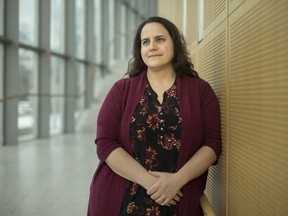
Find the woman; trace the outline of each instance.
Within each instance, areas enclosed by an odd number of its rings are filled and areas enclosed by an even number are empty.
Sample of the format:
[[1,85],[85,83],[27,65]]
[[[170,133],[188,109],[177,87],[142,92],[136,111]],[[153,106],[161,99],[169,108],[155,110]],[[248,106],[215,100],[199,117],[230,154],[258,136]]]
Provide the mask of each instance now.
[[208,167],[216,163],[221,151],[220,128],[220,116],[218,101],[212,89],[208,83],[198,77],[189,58],[184,38],[175,25],[166,19],[159,17],[151,17],[140,25],[136,33],[133,46],[133,57],[130,61],[127,74],[129,78],[124,78],[116,82],[109,92],[100,110],[97,122],[97,136],[95,142],[100,163],[94,175],[90,190],[90,196],[88,212],[88,216],[149,215],[161,215],[198,216],[203,215],[200,204],[200,199],[205,188]]

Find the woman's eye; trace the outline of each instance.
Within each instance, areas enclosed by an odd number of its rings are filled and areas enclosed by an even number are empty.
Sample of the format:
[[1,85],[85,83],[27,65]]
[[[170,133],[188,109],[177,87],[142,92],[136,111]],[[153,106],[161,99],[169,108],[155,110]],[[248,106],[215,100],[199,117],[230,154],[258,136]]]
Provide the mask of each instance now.
[[164,38],[157,38],[157,42],[163,42],[164,40]]
[[143,45],[148,45],[149,43],[149,41],[147,40],[145,40],[143,41],[142,42]]

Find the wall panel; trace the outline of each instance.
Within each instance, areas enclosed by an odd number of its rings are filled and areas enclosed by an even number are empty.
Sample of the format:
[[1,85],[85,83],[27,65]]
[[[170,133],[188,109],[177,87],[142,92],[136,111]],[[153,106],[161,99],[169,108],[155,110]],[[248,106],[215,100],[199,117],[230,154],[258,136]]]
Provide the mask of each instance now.
[[175,24],[176,24],[179,29],[179,30],[183,31],[182,26],[183,28],[183,2],[182,0],[178,1],[172,0],[158,0],[158,15],[166,18],[173,22]]
[[[191,44],[192,62],[202,78],[209,82],[218,96],[221,110],[223,151],[218,165],[210,168],[208,181],[205,193],[217,216],[256,216],[287,215],[288,209],[288,176],[287,172],[288,138],[288,38],[288,0],[273,1],[265,0],[255,0],[251,1],[245,0],[204,0],[204,25],[203,40],[199,43],[195,37]],[[174,6],[166,4],[166,9],[173,10],[173,17],[181,16]],[[187,30],[191,25],[197,33],[195,21],[187,19]],[[187,5],[197,5],[198,0],[188,0]],[[158,10],[163,11],[160,6]]]
[[229,199],[228,203],[229,215],[287,215],[288,208],[285,203],[288,199],[287,166],[287,160],[288,148],[287,144],[288,136],[287,130],[288,126],[288,76],[287,72],[288,64],[288,43],[287,39],[288,27],[288,19],[287,15],[288,5],[287,1],[262,1],[250,8],[245,3],[231,15],[230,24],[230,57],[229,80],[229,111],[230,115],[229,150],[229,180],[228,184],[229,192]]
[[216,94],[219,100],[221,113],[221,118],[222,148],[222,154],[218,165],[210,168],[206,190],[205,192],[217,215],[225,215],[226,185],[226,163],[225,159],[227,155],[226,148],[226,130],[227,126],[226,113],[226,102],[227,98],[226,93],[226,49],[227,51],[226,42],[226,23],[222,23],[222,25],[202,43],[199,45],[198,60],[198,70],[201,77],[202,78],[210,83]]
[[205,1],[205,0],[203,1],[204,5],[204,28],[205,28],[211,24],[215,19],[216,17],[220,15],[222,11],[225,11],[225,0],[221,0]]
[[197,26],[197,3],[193,1],[187,1],[186,4],[187,8],[186,9],[186,19],[185,17],[186,22],[186,26],[184,26],[186,30],[186,37],[187,43],[190,43],[196,40],[197,38],[197,30],[196,32]]

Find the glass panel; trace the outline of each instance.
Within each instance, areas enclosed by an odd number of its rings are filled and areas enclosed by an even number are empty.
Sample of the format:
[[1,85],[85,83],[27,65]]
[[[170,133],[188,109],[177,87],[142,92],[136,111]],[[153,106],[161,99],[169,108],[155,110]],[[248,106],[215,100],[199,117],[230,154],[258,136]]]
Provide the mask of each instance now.
[[203,17],[203,0],[198,0],[198,42],[201,42],[203,38],[203,20],[204,22]]
[[65,27],[65,15],[64,0],[51,0],[51,47],[52,50],[62,53],[64,53],[65,45],[64,47]]
[[102,58],[101,53],[101,13],[101,0],[95,0],[95,18],[95,25],[94,29],[95,41],[96,59],[97,62],[101,62]]
[[98,101],[102,102],[102,97],[100,96],[104,93],[102,91],[103,89],[101,85],[101,82],[103,86],[103,78],[101,72],[101,70],[98,66],[95,70],[94,87],[93,92],[94,90],[93,94],[94,98]]
[[3,143],[3,101],[1,101],[3,98],[3,90],[2,86],[4,86],[3,79],[3,46],[0,42],[0,87],[1,85],[0,92],[0,147]]
[[186,29],[187,27],[187,19],[186,21],[187,17],[187,0],[183,0],[182,11],[182,22],[183,20],[182,27],[182,32],[185,37],[187,37],[187,33],[186,35],[187,31]]
[[52,56],[51,59],[51,96],[52,94],[51,100],[51,104],[50,123],[49,121],[50,129],[50,135],[60,134],[63,132],[64,112],[64,91],[65,93],[64,86],[64,61],[63,59]]
[[77,95],[80,95],[76,101],[75,118],[75,122],[77,122],[77,121],[81,115],[81,114],[85,107],[85,97],[84,93],[85,89],[85,65],[80,63],[77,64],[77,69],[76,73],[77,73],[76,77],[77,81]]
[[19,0],[19,38],[20,42],[32,45],[38,45],[38,18],[39,20],[38,14],[39,10],[38,9],[38,0]]
[[[113,20],[113,21],[109,23],[109,39],[108,37],[109,43],[109,59],[114,59],[115,57],[115,43],[113,42],[115,38],[116,33],[115,30],[116,27],[115,22],[115,11],[114,13],[115,6],[115,2],[113,1],[109,1],[109,6],[108,4],[109,10],[109,19]],[[111,44],[112,42],[112,46],[110,46]]]
[[34,96],[34,97],[28,95],[32,93],[34,94],[38,92],[38,64],[37,66],[38,61],[38,57],[36,53],[32,51],[29,51],[25,49],[19,49],[19,89],[21,94],[24,94],[19,98],[18,105],[18,132],[19,140],[24,140],[36,138],[37,134],[37,122],[38,98]]
[[76,57],[82,59],[86,58],[85,57],[85,1],[81,0],[76,0],[76,6],[75,23],[76,27],[75,25],[76,36],[75,40],[77,41],[76,46]]
[[3,37],[4,33],[4,0],[0,0],[0,35],[2,35]]
[[[127,41],[128,41],[128,37],[129,33],[125,31],[126,29],[126,19],[127,7],[126,9],[125,5],[121,4],[121,25],[120,29],[121,33],[121,41],[120,46],[121,54],[121,58],[123,59],[127,58],[126,51],[125,49]],[[129,55],[130,57],[130,52]]]

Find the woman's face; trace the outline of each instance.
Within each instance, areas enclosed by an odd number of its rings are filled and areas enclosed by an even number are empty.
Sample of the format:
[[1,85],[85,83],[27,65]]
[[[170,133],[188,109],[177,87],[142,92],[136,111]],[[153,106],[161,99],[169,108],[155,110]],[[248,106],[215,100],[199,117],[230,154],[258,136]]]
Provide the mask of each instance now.
[[150,70],[160,70],[165,69],[168,67],[169,69],[173,68],[172,61],[174,53],[173,41],[170,35],[166,29],[163,25],[159,23],[153,22],[154,23],[149,23],[145,25],[142,29],[141,34],[141,55],[144,62]]

